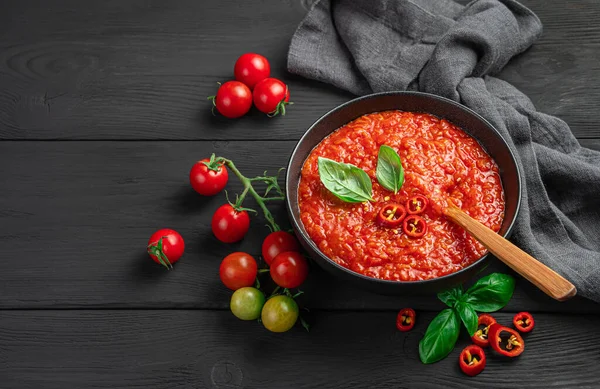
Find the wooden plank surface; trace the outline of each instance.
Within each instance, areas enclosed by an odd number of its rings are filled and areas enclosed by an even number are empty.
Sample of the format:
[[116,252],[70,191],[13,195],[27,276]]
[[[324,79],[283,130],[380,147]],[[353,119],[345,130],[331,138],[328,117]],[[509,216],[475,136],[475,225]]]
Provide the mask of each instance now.
[[[287,74],[285,70],[287,47],[292,34],[305,13],[306,1],[247,1],[223,0],[212,2],[185,0],[170,2],[111,0],[93,3],[72,0],[47,3],[42,6],[31,0],[4,0],[0,24],[0,139],[298,139],[310,124],[328,110],[349,99],[350,95],[322,84]],[[555,2],[550,8],[545,0],[531,0],[524,2],[538,14],[545,26],[544,35],[533,48],[510,63],[500,76],[513,83],[531,97],[541,111],[559,116],[568,122],[577,136],[591,138],[600,136],[600,129],[591,113],[600,105],[600,90],[592,86],[600,84],[600,66],[596,55],[600,50],[600,34],[595,26],[600,14],[600,1]],[[257,51],[267,56],[272,63],[273,75],[283,78],[289,84],[294,105],[286,117],[269,120],[255,111],[247,117],[234,121],[212,116],[206,97],[215,93],[217,82],[231,78],[234,60],[245,51]]]
[[[0,177],[0,219],[0,240],[4,241],[3,256],[19,261],[0,261],[0,308],[156,307],[165,308],[227,308],[230,292],[219,283],[218,270],[222,258],[233,251],[245,251],[259,257],[261,240],[269,233],[262,217],[255,217],[248,235],[240,244],[224,244],[213,238],[210,223],[213,212],[226,201],[223,193],[214,197],[201,197],[190,188],[187,175],[192,164],[213,152],[235,160],[239,169],[249,176],[259,175],[265,170],[275,171],[286,164],[295,141],[268,142],[209,141],[167,142],[6,141],[0,143],[0,165],[8,167]],[[332,309],[396,309],[406,304],[425,309],[437,309],[442,305],[433,297],[384,297],[360,291],[340,283],[315,267],[306,288],[306,305],[313,308]],[[152,232],[163,227],[175,228],[186,240],[186,253],[173,272],[166,272],[147,257],[145,246]],[[566,303],[554,302],[523,280],[508,310],[600,312],[600,305],[581,299]],[[288,223],[283,203],[273,207],[280,223]],[[230,193],[241,192],[240,183],[232,176],[227,188]],[[586,145],[600,149],[599,142],[582,141]],[[491,269],[509,271],[505,266],[497,264]]]
[[[299,326],[284,334],[270,334],[259,323],[239,321],[228,312],[143,310],[133,311],[22,311],[4,312],[0,318],[0,388],[58,389],[71,388],[318,388],[442,388],[453,387],[492,388],[555,387],[597,387],[600,383],[597,371],[600,318],[587,315],[562,316],[551,314],[536,314],[536,329],[525,338],[525,352],[515,360],[504,359],[487,350],[487,367],[478,377],[468,378],[458,368],[458,354],[469,342],[463,335],[448,358],[434,365],[422,365],[418,358],[418,342],[434,313],[418,314],[416,328],[403,334],[395,329],[395,312],[367,313],[317,312],[315,318],[316,324],[308,334]],[[511,315],[501,313],[495,315],[502,324],[510,321]]]

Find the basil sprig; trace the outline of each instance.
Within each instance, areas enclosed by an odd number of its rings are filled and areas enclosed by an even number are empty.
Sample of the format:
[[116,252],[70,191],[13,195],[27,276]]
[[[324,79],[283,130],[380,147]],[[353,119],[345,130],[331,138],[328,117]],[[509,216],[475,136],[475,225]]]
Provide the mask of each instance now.
[[364,202],[372,200],[372,186],[371,179],[365,171],[353,165],[334,161],[330,159],[318,157],[318,167],[320,179],[326,188],[337,197],[345,202],[356,203]]
[[493,273],[480,279],[470,288],[465,293],[460,286],[438,293],[438,298],[449,307],[438,314],[430,323],[424,336],[419,344],[419,352],[421,361],[425,364],[434,363],[446,357],[453,349],[460,332],[461,320],[471,337],[477,331],[478,323],[477,311],[484,312],[494,312],[504,307],[513,295],[515,284],[514,278],[509,275],[498,273]]
[[387,189],[396,193],[399,191],[403,184],[404,180],[404,172],[400,157],[394,149],[386,145],[382,145],[379,150],[376,174],[377,179],[380,185]]

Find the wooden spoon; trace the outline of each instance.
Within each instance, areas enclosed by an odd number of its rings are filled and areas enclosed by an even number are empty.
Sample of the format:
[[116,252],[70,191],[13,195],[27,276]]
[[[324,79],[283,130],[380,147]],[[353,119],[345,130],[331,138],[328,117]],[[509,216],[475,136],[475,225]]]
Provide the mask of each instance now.
[[503,237],[468,215],[460,209],[450,204],[443,212],[446,216],[465,230],[482,244],[495,256],[515,271],[531,282],[549,296],[559,301],[564,301],[576,295],[577,291],[575,286],[556,272],[526,253]]

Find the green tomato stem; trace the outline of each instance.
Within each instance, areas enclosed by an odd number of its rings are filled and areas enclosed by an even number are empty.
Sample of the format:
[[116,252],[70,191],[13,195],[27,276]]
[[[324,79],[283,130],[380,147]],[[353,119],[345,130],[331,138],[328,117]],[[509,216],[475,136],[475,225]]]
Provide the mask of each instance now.
[[281,229],[276,223],[273,216],[266,206],[265,202],[276,200],[283,200],[284,196],[272,197],[263,197],[258,194],[252,185],[252,181],[264,181],[265,177],[257,177],[250,179],[246,177],[240,172],[232,161],[222,157],[216,158],[223,162],[238,178],[242,183],[244,187],[244,190],[238,199],[235,205],[241,206],[242,202],[248,193],[253,197],[261,209],[272,231],[280,231]]

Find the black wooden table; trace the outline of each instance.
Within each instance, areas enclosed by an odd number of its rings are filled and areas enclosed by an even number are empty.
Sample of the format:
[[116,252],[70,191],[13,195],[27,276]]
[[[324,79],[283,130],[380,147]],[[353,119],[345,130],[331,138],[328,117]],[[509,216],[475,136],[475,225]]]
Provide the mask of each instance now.
[[[421,365],[416,346],[430,319],[443,307],[434,297],[382,297],[351,288],[314,268],[301,303],[312,309],[315,325],[309,334],[298,327],[285,334],[270,334],[258,323],[237,321],[228,310],[230,292],[222,286],[217,274],[221,258],[236,249],[258,255],[260,243],[268,231],[260,218],[254,218],[249,235],[240,244],[228,245],[218,242],[211,233],[210,216],[225,198],[201,198],[190,189],[186,176],[193,162],[214,152],[232,158],[248,176],[284,166],[296,141],[317,117],[353,96],[333,88],[288,74],[285,69],[288,42],[310,2],[297,0],[247,1],[62,0],[58,1],[3,0],[0,10],[0,237],[0,388],[304,388],[495,387],[600,387],[597,367],[600,360],[599,306],[580,298],[561,304],[551,300],[520,278],[512,302],[497,316],[506,322],[518,310],[534,312],[538,326],[528,339],[527,350],[517,361],[505,361],[492,357],[487,369],[475,379],[463,376],[457,365],[457,352],[469,342],[464,335],[450,358],[433,365]],[[543,37],[532,49],[512,61],[500,75],[528,94],[539,110],[564,118],[584,146],[600,150],[600,128],[596,116],[600,102],[600,3],[594,0],[555,2],[532,0],[524,2],[540,16],[546,28]],[[289,84],[295,104],[284,118],[267,119],[257,112],[236,121],[212,116],[206,96],[215,93],[217,82],[231,78],[234,59],[247,50],[263,53],[272,62],[273,74]],[[185,256],[170,273],[148,259],[144,247],[151,232],[162,227],[176,228],[188,243]],[[420,312],[416,330],[407,334],[395,330],[396,311],[410,305]],[[229,190],[238,193],[242,186],[230,179]],[[285,217],[283,206],[276,206],[277,218]],[[492,270],[509,272],[503,265],[495,263]]]

